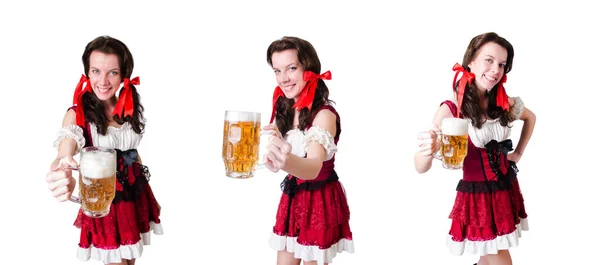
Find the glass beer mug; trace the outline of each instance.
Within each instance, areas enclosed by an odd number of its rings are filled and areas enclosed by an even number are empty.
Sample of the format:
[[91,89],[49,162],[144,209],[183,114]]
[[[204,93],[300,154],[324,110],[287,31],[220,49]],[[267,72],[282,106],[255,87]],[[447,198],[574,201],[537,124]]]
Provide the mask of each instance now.
[[226,176],[233,178],[252,178],[256,170],[264,168],[264,164],[259,162],[260,136],[272,135],[272,131],[263,131],[261,128],[261,114],[256,112],[235,111],[229,110],[225,112],[223,136],[222,157],[225,166]]
[[81,204],[83,213],[90,217],[97,218],[103,217],[109,214],[111,204],[115,196],[116,170],[116,150],[109,148],[92,146],[83,148],[80,154],[80,162],[78,168],[71,168],[79,173],[79,197],[71,196],[70,200]]
[[440,149],[436,155],[436,157],[442,161],[442,166],[447,169],[462,169],[464,160],[467,154],[468,142],[468,127],[469,123],[467,120],[459,118],[446,118],[442,120],[441,131],[439,134]]

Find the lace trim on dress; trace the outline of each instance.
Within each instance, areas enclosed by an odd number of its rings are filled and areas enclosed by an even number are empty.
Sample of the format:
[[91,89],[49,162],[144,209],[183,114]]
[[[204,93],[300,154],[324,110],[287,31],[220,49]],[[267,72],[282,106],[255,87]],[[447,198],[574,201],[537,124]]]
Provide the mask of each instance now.
[[83,129],[80,127],[76,125],[71,124],[64,127],[60,129],[57,133],[57,138],[54,142],[53,144],[54,148],[58,148],[63,140],[66,139],[74,139],[77,144],[77,149],[75,154],[79,153],[81,149],[85,146],[85,139],[83,133]]
[[306,141],[306,145],[305,150],[306,151],[310,143],[314,141],[324,146],[326,152],[326,156],[325,161],[330,160],[338,150],[333,137],[330,132],[320,127],[316,126],[312,126],[306,133],[305,137]]
[[514,103],[510,108],[510,112],[516,120],[521,118],[521,116],[524,110],[524,104],[520,97],[513,97]]

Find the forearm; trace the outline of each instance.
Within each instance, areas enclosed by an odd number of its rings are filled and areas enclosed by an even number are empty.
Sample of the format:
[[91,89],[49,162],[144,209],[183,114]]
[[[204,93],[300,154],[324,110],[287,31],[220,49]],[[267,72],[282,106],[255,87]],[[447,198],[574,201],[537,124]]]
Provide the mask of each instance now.
[[433,156],[424,156],[418,153],[415,153],[414,158],[414,162],[416,171],[420,174],[427,172],[431,167],[432,166]]
[[535,125],[536,119],[535,115],[531,115],[528,118],[523,120],[524,121],[520,136],[519,142],[514,152],[515,152],[521,156],[522,156],[527,145],[532,135]]
[[67,138],[63,140],[62,141],[58,148],[57,160],[62,158],[68,155],[69,156],[73,156],[76,154],[77,150],[77,145],[76,141],[72,139]]
[[282,170],[298,178],[305,180],[311,180],[315,179],[318,175],[322,167],[323,161],[319,159],[315,159],[303,158],[293,155],[289,157],[290,162],[286,164]]

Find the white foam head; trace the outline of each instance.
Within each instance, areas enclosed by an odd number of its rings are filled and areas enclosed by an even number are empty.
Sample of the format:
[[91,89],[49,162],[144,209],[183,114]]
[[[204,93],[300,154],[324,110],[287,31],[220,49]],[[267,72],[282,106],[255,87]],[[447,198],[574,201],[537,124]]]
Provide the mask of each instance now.
[[468,133],[468,127],[469,123],[467,120],[458,118],[446,118],[442,120],[441,130],[443,134],[448,135],[453,135],[457,136],[462,135],[467,135]]
[[261,114],[256,112],[236,111],[226,111],[225,115],[225,119],[226,121],[237,122],[241,121],[260,122],[261,118]]
[[109,152],[98,150],[91,149],[82,153],[80,161],[80,169],[82,175],[88,178],[96,179],[108,177],[113,176],[116,172],[116,156],[114,151]]

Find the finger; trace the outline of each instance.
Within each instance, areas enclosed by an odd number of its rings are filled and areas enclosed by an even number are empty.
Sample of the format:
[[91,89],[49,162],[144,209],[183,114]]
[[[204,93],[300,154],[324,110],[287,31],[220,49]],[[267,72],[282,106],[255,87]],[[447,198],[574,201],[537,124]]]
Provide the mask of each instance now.
[[67,175],[62,171],[53,171],[55,172],[51,172],[46,175],[46,181],[49,182],[54,182],[62,179],[66,179],[67,177]]
[[72,167],[74,168],[78,168],[79,166],[77,162],[77,161],[74,160],[72,156],[67,156],[66,158],[65,156],[67,164]]
[[431,146],[423,146],[425,147],[421,147],[417,149],[417,153],[418,152],[422,153],[429,152],[430,155],[433,152]]
[[282,164],[280,161],[280,158],[276,156],[277,155],[271,152],[270,152],[267,154],[267,158],[274,167],[278,169],[281,169],[283,165]]
[[430,139],[427,139],[423,140],[417,141],[417,146],[427,146],[427,145],[431,147],[435,142],[434,140]]
[[421,140],[426,139],[433,139],[437,138],[437,134],[433,133],[432,135],[431,131],[429,132],[422,132],[417,135],[417,139]]
[[69,199],[70,198],[70,194],[64,193],[66,194],[58,195],[60,196],[56,197],[57,201],[62,202],[63,202]]
[[283,154],[279,148],[273,145],[269,145],[268,144],[267,149],[269,152],[267,154],[268,158],[275,162],[276,161],[280,161],[283,156]]
[[263,127],[263,130],[273,130],[277,129],[277,127],[274,123],[270,123],[272,124],[269,124]]
[[437,136],[442,132],[439,130],[431,130],[428,132],[431,137],[436,138],[437,138]]
[[425,156],[430,156],[434,153],[431,152],[431,150],[429,150],[425,151],[419,152],[420,155]]
[[54,191],[62,187],[68,186],[69,182],[68,179],[62,179],[52,182],[49,183],[48,186],[51,191]]
[[63,186],[54,190],[52,193],[54,197],[58,197],[62,195],[66,194],[70,191],[69,190],[67,186]]
[[288,144],[284,139],[277,137],[270,137],[270,141],[268,141],[273,145],[281,149]]
[[277,137],[283,138],[283,137],[276,124],[273,123],[268,125],[262,128],[265,130],[269,130],[274,132]]
[[275,160],[272,156],[274,155],[270,153],[265,155],[265,165],[269,170],[273,172],[277,172],[279,170],[275,165]]

